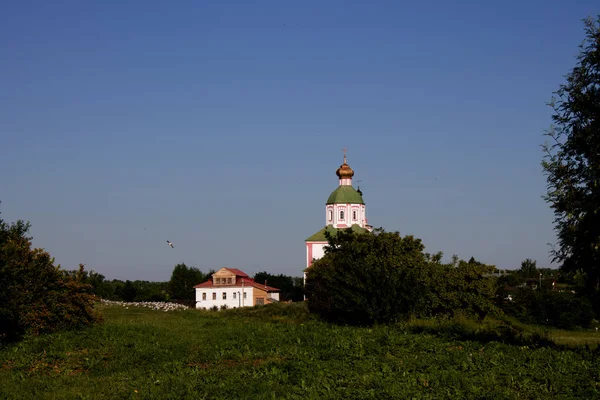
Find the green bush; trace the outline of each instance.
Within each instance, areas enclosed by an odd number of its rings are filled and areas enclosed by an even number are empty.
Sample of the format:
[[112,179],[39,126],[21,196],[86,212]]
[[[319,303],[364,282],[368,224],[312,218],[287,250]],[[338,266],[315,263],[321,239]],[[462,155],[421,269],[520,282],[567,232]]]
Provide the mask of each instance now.
[[[26,334],[35,335],[85,326],[100,320],[99,316],[94,312],[93,305],[96,297],[90,293],[91,286],[82,284],[78,278],[70,276],[67,272],[54,265],[54,261],[48,253],[40,249],[32,249],[30,239],[25,236],[31,225],[20,221],[10,225],[0,220],[0,340],[13,341]],[[78,277],[83,276],[83,265],[80,266]]]
[[412,312],[417,300],[425,289],[419,276],[426,259],[422,252],[424,248],[419,239],[408,236],[403,238],[397,233],[388,233],[379,228],[373,233],[355,234],[350,230],[337,232],[336,237],[328,236],[329,244],[325,250],[325,256],[317,261],[307,270],[306,291],[309,311],[318,315],[325,320],[341,324],[356,325],[366,325],[392,322],[405,318]]
[[488,313],[497,311],[494,302],[496,290],[494,279],[487,277],[495,268],[478,262],[473,259],[467,262],[456,259],[450,264],[441,264],[442,253],[431,255],[424,252],[424,246],[419,239],[409,236],[402,237],[397,233],[389,233],[380,228],[371,233],[356,234],[350,230],[338,231],[335,237],[329,235],[324,257],[318,260],[307,270],[306,291],[309,311],[318,315],[325,320],[342,324],[361,325],[392,322],[404,319],[412,315],[421,317],[444,316],[453,316],[458,313],[483,319]]
[[511,315],[524,322],[534,324],[548,325],[564,329],[571,329],[577,327],[581,327],[585,328],[590,327],[594,317],[594,313],[592,303],[586,298],[573,293],[545,290],[534,290],[530,288],[520,288],[513,296],[513,300],[504,304],[504,311],[509,315]]
[[420,317],[447,316],[455,316],[457,313],[476,317],[482,321],[488,313],[496,313],[498,310],[494,303],[496,292],[496,285],[494,279],[488,276],[495,267],[475,261],[473,258],[468,262],[460,260],[455,263],[445,264],[434,262],[429,262],[422,276],[427,290],[424,296],[420,298],[415,310],[416,315]]

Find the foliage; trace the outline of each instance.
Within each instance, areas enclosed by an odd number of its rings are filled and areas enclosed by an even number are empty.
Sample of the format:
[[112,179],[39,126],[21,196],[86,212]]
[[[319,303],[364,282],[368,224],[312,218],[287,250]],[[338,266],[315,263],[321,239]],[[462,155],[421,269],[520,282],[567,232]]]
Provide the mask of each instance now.
[[264,271],[255,274],[253,278],[256,282],[280,289],[280,301],[303,301],[304,291],[304,283],[302,277],[297,277],[287,276],[282,274],[276,275]]
[[425,268],[426,273],[422,274],[427,290],[423,297],[419,301],[415,311],[416,315],[423,317],[439,316],[444,315],[453,317],[457,314],[474,315],[483,320],[490,312],[494,313],[498,311],[494,303],[496,292],[496,279],[490,276],[496,267],[481,263],[472,258],[467,262],[460,260],[456,264],[444,264],[437,262],[429,262]]
[[[374,398],[397,399],[425,398],[448,399],[464,398],[533,399],[572,398],[590,399],[599,397],[598,375],[600,360],[598,352],[583,349],[541,346],[523,342],[513,346],[503,339],[482,342],[478,333],[494,326],[465,321],[412,321],[410,326],[343,327],[322,322],[303,311],[304,302],[214,312],[193,310],[170,313],[140,307],[102,306],[105,322],[102,327],[93,327],[82,332],[47,336],[30,340],[0,350],[0,397],[15,399],[85,398],[90,399],[140,398],[149,399],[177,398],[314,399],[370,399]],[[523,340],[534,335],[524,330]],[[462,340],[467,335],[474,335],[475,340]],[[521,330],[514,323],[510,329]]]
[[27,334],[36,335],[86,326],[100,320],[93,308],[95,297],[91,292],[91,287],[83,283],[84,267],[81,263],[75,278],[54,265],[54,259],[46,252],[41,249],[31,249],[31,238],[26,236],[31,225],[20,220],[9,225],[0,218],[0,339],[11,341],[16,340]]
[[356,234],[349,229],[340,231],[333,237],[327,231],[328,244],[325,248],[325,256],[315,262],[307,271],[306,284],[306,292],[309,310],[325,320],[342,324],[361,325],[392,322],[408,316],[413,310],[418,298],[422,295],[425,289],[419,276],[426,262],[421,241],[411,236],[402,237],[397,233],[391,233],[379,228],[370,233]]
[[554,211],[555,218],[554,223],[558,238],[557,246],[551,251],[555,261],[561,261],[561,270],[574,272],[581,269],[586,277],[585,291],[590,298],[594,297],[600,281],[600,15],[597,20],[589,18],[585,21],[585,40],[581,45],[577,64],[566,77],[566,83],[561,85],[555,93],[559,100],[553,99],[550,104],[554,111],[552,118],[554,125],[547,134],[552,142],[544,144],[543,149],[545,153],[542,167],[547,176],[548,190],[545,198]]
[[349,230],[340,232],[336,237],[329,236],[324,257],[316,261],[307,271],[306,293],[310,310],[326,320],[346,324],[360,324],[387,323],[407,318],[411,315],[425,317],[444,315],[451,316],[456,314],[475,315],[482,319],[489,313],[498,311],[494,303],[496,292],[495,279],[490,277],[495,267],[478,262],[472,258],[468,263],[455,257],[449,265],[441,263],[442,253],[430,254],[424,252],[422,241],[411,236],[402,237],[397,233],[389,233],[378,227],[373,233],[356,234]]
[[521,263],[521,267],[519,271],[519,273],[522,277],[526,278],[530,278],[537,277],[538,275],[537,262],[528,258]]
[[121,296],[123,299],[123,301],[130,302],[134,301],[135,298],[137,293],[137,289],[134,287],[130,280],[127,280],[124,285],[121,292]]
[[526,323],[554,326],[564,329],[572,329],[578,327],[590,327],[594,316],[591,302],[585,297],[565,291],[551,290],[535,290],[525,287],[517,290],[512,296],[512,301],[506,302],[503,308],[506,313],[513,316]]
[[197,268],[193,267],[189,267],[184,263],[179,263],[174,268],[168,286],[169,293],[172,299],[189,300],[193,300],[195,296],[194,286],[204,281],[207,277]]

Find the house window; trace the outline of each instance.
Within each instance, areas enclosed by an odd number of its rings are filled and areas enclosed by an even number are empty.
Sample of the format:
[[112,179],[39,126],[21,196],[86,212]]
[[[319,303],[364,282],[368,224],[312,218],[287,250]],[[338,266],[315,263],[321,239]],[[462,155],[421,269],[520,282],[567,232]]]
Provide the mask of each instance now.
[[256,305],[264,305],[264,298],[260,297],[257,297],[256,300]]
[[357,215],[356,211],[353,211],[353,220],[357,220]]
[[234,292],[233,295],[233,299],[236,299],[236,292]]
[[221,284],[221,278],[216,278],[216,284]]
[[227,282],[228,284],[232,284],[232,278],[227,278]]
[[206,296],[207,298],[206,294],[207,293],[202,293],[202,300],[206,300]]
[[225,300],[227,299],[227,295],[226,292],[223,292],[222,295],[222,299]]
[[345,217],[344,213],[345,214],[343,210],[341,210],[340,213],[340,220],[344,220],[344,215]]
[[246,299],[247,298],[247,294],[245,291],[243,294],[243,298]]
[[212,295],[212,299],[215,300],[216,300],[216,292],[213,292]]

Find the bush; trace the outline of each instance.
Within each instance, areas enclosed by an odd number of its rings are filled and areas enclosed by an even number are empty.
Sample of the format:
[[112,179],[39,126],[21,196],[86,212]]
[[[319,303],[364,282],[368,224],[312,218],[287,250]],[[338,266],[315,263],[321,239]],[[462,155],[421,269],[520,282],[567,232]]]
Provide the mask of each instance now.
[[468,262],[457,260],[457,264],[443,264],[436,262],[431,262],[426,265],[425,273],[421,275],[425,281],[427,290],[424,296],[420,299],[415,311],[416,315],[420,317],[445,316],[456,316],[457,313],[469,316],[474,316],[482,321],[490,312],[495,314],[498,310],[494,303],[495,296],[497,290],[494,278],[487,276],[493,271],[495,267],[475,261],[473,258]]
[[444,316],[453,316],[458,313],[483,319],[489,312],[495,312],[494,299],[496,291],[494,280],[486,276],[493,271],[494,267],[480,263],[472,259],[468,262],[455,260],[450,264],[441,264],[442,253],[431,255],[424,252],[424,246],[419,239],[409,236],[402,237],[397,233],[388,233],[380,228],[371,233],[355,234],[351,230],[339,231],[335,237],[329,235],[324,257],[314,262],[307,272],[306,289],[309,311],[328,321],[344,324],[361,325],[392,322],[404,319],[412,315],[421,317]]
[[[83,284],[77,279],[54,265],[54,260],[46,251],[31,248],[31,239],[25,236],[31,225],[22,221],[9,225],[0,218],[0,289],[0,339],[8,341],[16,340],[27,334],[35,335],[86,326],[101,319],[93,310],[93,305],[96,298],[91,292],[91,286]],[[83,276],[83,265],[80,265],[78,277]]]
[[336,323],[354,325],[366,325],[391,322],[405,318],[411,313],[424,288],[418,276],[426,260],[422,252],[424,248],[419,239],[408,236],[403,238],[397,233],[388,233],[378,229],[371,233],[355,234],[351,230],[339,231],[335,237],[328,235],[329,244],[325,250],[325,256],[317,261],[307,270],[306,289],[308,309],[325,320]]
[[585,328],[590,327],[594,317],[594,313],[592,304],[587,298],[568,292],[564,292],[544,290],[535,290],[528,288],[522,288],[515,293],[512,301],[505,304],[504,310],[507,314],[515,317],[523,322],[534,324],[548,325],[564,329],[571,329],[577,327],[581,327]]

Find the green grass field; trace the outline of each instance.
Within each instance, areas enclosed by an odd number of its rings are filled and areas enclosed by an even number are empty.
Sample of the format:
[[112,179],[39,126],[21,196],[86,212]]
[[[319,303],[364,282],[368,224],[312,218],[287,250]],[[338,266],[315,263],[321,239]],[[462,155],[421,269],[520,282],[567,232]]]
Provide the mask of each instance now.
[[[474,340],[459,340],[460,330],[448,325],[439,330],[446,336],[438,335],[431,323],[417,323],[369,328],[340,327],[316,321],[307,314],[303,304],[276,304],[254,309],[207,312],[192,310],[167,312],[134,307],[100,306],[105,320],[103,324],[78,332],[69,332],[32,339],[0,349],[0,398],[15,399],[247,399],[286,399],[452,398],[535,399],[564,398],[585,399],[600,398],[600,352],[578,347],[570,348],[551,346],[512,345],[493,341],[477,340],[479,327],[472,328]],[[550,337],[562,337],[560,343],[598,343],[600,336],[594,332],[567,333],[553,330]]]

